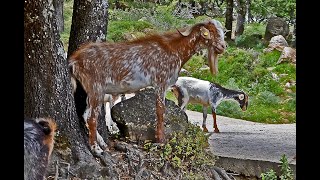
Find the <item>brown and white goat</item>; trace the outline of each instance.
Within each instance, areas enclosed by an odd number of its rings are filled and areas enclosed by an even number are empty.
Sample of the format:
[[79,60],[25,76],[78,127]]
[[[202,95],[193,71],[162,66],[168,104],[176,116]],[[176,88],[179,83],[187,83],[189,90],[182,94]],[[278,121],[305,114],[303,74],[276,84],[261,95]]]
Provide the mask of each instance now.
[[69,57],[69,64],[71,67],[72,78],[76,78],[80,82],[88,97],[88,117],[87,121],[89,130],[89,144],[94,154],[99,155],[104,152],[99,146],[105,148],[107,144],[97,144],[97,118],[100,111],[103,100],[105,94],[112,94],[131,93],[148,86],[154,86],[156,94],[156,110],[157,120],[156,139],[159,144],[165,141],[164,129],[165,95],[168,88],[175,84],[181,67],[190,59],[192,55],[204,48],[208,48],[208,63],[212,73],[214,74],[218,71],[217,64],[218,54],[222,54],[226,48],[226,44],[224,40],[224,29],[220,22],[216,20],[208,20],[186,28],[178,29],[173,32],[169,32],[162,34],[155,34],[144,37],[128,42],[109,43],[103,42],[96,42],[83,44]]
[[234,90],[225,88],[218,84],[203,80],[198,79],[191,77],[179,77],[174,86],[172,86],[171,90],[177,99],[178,101],[178,105],[183,111],[188,103],[198,104],[202,104],[203,116],[203,120],[202,127],[204,132],[208,132],[208,129],[206,127],[207,109],[209,105],[211,107],[213,119],[213,124],[214,132],[219,132],[216,121],[216,108],[222,101],[227,100],[233,100],[239,103],[241,109],[244,111],[247,109],[248,103],[248,95],[242,91]]

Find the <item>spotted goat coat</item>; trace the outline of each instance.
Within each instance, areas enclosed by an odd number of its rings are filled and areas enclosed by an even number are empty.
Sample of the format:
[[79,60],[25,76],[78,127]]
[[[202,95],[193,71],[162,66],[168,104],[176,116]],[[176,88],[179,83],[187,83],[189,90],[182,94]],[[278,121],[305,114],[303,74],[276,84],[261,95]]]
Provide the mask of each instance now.
[[202,125],[204,133],[209,131],[206,127],[207,109],[210,105],[212,111],[214,132],[219,132],[219,130],[216,121],[216,111],[217,107],[222,101],[229,100],[233,100],[239,104],[240,108],[244,111],[247,109],[248,103],[248,95],[242,91],[225,88],[218,84],[203,80],[190,77],[179,77],[175,85],[172,86],[171,90],[177,99],[178,101],[178,105],[183,111],[188,103],[189,103],[202,105],[203,115],[203,121]]
[[154,86],[156,94],[156,113],[157,117],[156,138],[157,142],[162,143],[165,141],[164,128],[164,117],[165,108],[164,103],[166,90],[176,82],[181,67],[190,59],[192,55],[202,49],[208,48],[208,58],[210,69],[213,74],[218,72],[217,63],[217,56],[225,51],[226,45],[224,38],[224,31],[220,22],[216,20],[210,19],[206,21],[186,28],[177,29],[176,31],[151,35],[127,42],[110,43],[102,42],[94,42],[83,44],[70,56],[69,61],[72,77],[79,81],[86,92],[88,96],[86,121],[89,129],[89,143],[94,155],[100,155],[104,152],[101,148],[107,148],[104,142],[97,142],[97,119],[105,94],[109,94],[118,95],[118,94],[135,92],[142,88],[149,86]]

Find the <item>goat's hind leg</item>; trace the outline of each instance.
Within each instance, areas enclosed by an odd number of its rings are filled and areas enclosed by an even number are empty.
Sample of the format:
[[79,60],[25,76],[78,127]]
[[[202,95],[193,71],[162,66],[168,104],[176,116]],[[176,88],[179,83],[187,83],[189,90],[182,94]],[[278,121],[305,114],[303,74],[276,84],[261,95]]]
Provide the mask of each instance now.
[[213,125],[214,131],[215,133],[219,133],[220,132],[217,125],[216,120],[216,112],[213,110],[212,110],[213,122],[214,120]]
[[[101,149],[106,149],[107,147],[107,145],[104,141],[102,137],[99,133],[100,132],[96,131],[97,141],[99,146],[103,148]],[[83,117],[88,128],[89,128],[88,123],[88,116],[91,112],[92,109],[90,108],[91,107],[87,108],[83,115]]]
[[207,107],[205,106],[202,107],[203,113],[203,120],[202,124],[203,132],[208,132],[208,129],[206,127],[207,111]]
[[104,141],[100,134],[98,133],[97,128],[97,119],[99,115],[101,109],[101,105],[98,105],[98,100],[96,99],[90,99],[89,97],[89,108],[85,111],[84,118],[86,120],[89,131],[89,142],[90,148],[93,154],[97,156],[99,156],[103,154],[103,149],[107,149],[107,145]]

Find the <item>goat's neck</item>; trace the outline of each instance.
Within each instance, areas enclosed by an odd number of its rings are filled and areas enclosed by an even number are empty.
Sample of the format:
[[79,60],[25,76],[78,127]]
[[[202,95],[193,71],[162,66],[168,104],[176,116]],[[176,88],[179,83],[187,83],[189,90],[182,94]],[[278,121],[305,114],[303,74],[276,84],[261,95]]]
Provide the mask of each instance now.
[[215,83],[211,83],[210,86],[210,91],[214,93],[214,94],[216,93],[221,94],[216,96],[219,97],[217,96],[221,97],[223,99],[234,99],[239,96],[240,93],[241,95],[241,92],[239,91],[225,88],[220,85]]
[[177,52],[177,53],[180,57],[182,66],[197,52],[201,49],[201,46],[199,42],[199,35],[195,33],[193,33],[188,36],[188,37],[181,37],[175,40],[172,44],[173,47],[174,45]]
[[236,99],[241,93],[238,91],[228,89],[224,89],[223,91],[223,95],[224,99]]

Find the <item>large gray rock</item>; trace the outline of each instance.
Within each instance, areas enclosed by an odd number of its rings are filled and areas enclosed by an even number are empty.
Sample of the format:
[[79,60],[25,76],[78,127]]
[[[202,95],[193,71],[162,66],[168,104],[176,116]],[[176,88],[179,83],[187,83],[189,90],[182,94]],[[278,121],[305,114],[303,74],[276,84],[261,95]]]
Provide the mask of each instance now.
[[[150,140],[155,143],[156,117],[156,98],[153,88],[147,88],[138,92],[137,92],[135,96],[131,98],[121,102],[112,107],[111,114],[113,119],[116,123],[120,131],[120,135],[125,137],[129,137],[130,140],[135,141],[142,142],[146,140]],[[165,104],[165,114],[164,118],[165,126],[165,135],[168,140],[173,132],[185,132],[189,124],[187,116],[185,112],[180,110],[180,109],[173,101],[166,99]]]
[[289,47],[284,47],[283,51],[282,51],[281,55],[278,60],[277,64],[279,64],[283,62],[289,62],[295,64],[296,64],[296,49]]
[[269,41],[273,36],[281,35],[286,38],[288,36],[289,32],[289,26],[287,22],[283,19],[279,17],[271,17],[273,18],[269,18],[267,24],[265,33],[264,38],[265,41]]
[[280,35],[272,37],[267,48],[264,49],[264,52],[270,52],[276,49],[276,50],[281,51],[286,47],[288,46],[288,44],[286,40],[282,35]]

